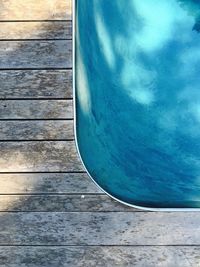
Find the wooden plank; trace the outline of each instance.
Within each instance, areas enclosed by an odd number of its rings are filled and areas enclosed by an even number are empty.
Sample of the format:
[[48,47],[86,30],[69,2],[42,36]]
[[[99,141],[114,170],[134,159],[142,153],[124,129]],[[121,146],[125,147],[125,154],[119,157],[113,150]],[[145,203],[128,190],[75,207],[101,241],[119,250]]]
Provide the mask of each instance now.
[[19,39],[23,40],[24,39],[47,39],[45,40],[52,39],[71,39],[72,37],[72,25],[71,21],[53,21],[55,22],[41,21],[34,22],[28,21],[30,22],[0,22],[0,40],[6,40],[13,39],[11,40]]
[[60,245],[148,245],[200,245],[200,224],[199,226],[200,214],[197,212],[148,212],[60,212],[32,212],[19,212],[11,213],[2,212],[0,218],[0,245]]
[[0,73],[0,99],[4,99],[9,98],[13,99],[18,98],[23,98],[27,99],[32,98],[72,98],[72,70],[7,70],[2,70]]
[[11,173],[7,174],[0,173],[0,194],[74,194],[87,194],[102,193],[96,185],[91,180],[86,173],[25,173],[15,174]]
[[55,119],[71,119],[73,116],[72,107],[73,105],[72,100],[16,100],[18,101],[12,100],[0,100],[0,119]]
[[38,1],[32,0],[1,0],[0,9],[1,9],[0,16],[0,20],[54,20],[58,20],[71,19],[71,0],[36,0]]
[[53,246],[47,247],[4,247],[0,246],[0,265],[5,266],[20,267],[18,266],[35,267],[42,267],[46,266],[51,267],[87,267],[91,267],[95,266],[100,267],[115,267],[113,266],[122,267],[134,267],[132,266],[143,267],[198,267],[200,259],[200,247],[196,246],[191,247],[185,246],[176,247],[172,246],[163,247],[155,246],[149,246],[147,247],[143,246],[137,247],[133,246],[125,247],[120,246],[116,247],[110,246],[106,246],[102,247],[98,246],[93,247],[89,246],[85,247],[84,246],[72,247],[57,247]]
[[36,140],[53,140],[74,139],[73,128],[73,121],[68,120],[66,121],[54,121],[56,120],[48,121],[31,121],[27,120],[29,121],[1,121],[0,141],[1,140]]
[[84,171],[76,150],[75,145],[73,141],[68,142],[62,141],[34,141],[36,142],[30,141],[28,142],[0,142],[0,149],[1,153],[0,162],[0,172],[42,172],[51,171],[55,172],[66,171]]
[[4,69],[15,68],[17,69],[22,68],[72,68],[72,44],[71,40],[66,41],[64,40],[57,40],[55,41],[14,41],[16,42],[10,41],[0,41],[0,69]]
[[129,207],[121,204],[118,202],[105,195],[90,195],[86,194],[79,195],[68,194],[66,195],[0,195],[0,212],[7,211],[14,212],[12,211],[31,212],[86,212],[90,211],[94,212],[107,211],[134,211],[135,209]]

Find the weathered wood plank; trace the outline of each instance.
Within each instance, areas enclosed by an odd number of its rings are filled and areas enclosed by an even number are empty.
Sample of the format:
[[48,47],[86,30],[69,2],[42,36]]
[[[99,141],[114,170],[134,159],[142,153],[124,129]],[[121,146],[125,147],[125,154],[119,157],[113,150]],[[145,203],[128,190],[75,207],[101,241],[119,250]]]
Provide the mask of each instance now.
[[134,267],[132,266],[143,267],[198,267],[200,259],[200,247],[196,246],[191,247],[183,246],[177,247],[171,246],[163,247],[156,246],[124,247],[120,246],[116,247],[111,246],[103,247],[96,246],[94,247],[89,246],[85,247],[81,246],[75,247],[57,247],[53,246],[47,247],[0,247],[0,265],[5,266],[20,267],[18,266],[35,267],[42,267],[46,266],[51,267],[105,267]]
[[1,10],[0,15],[0,20],[56,20],[71,19],[71,0],[36,0],[38,1],[32,0],[1,0],[0,7]]
[[0,40],[19,39],[23,40],[24,39],[71,39],[72,37],[72,25],[71,21],[67,21],[63,22],[59,21],[50,22],[44,21],[33,22],[29,21],[30,22],[14,22],[16,23],[8,22],[0,22]]
[[102,245],[192,245],[200,245],[200,227],[199,223],[200,217],[200,213],[196,212],[171,212],[166,213],[162,212],[157,213],[149,212],[84,212],[50,213],[44,212],[6,213],[2,212],[0,216],[0,244],[15,245]]
[[17,68],[72,68],[72,43],[69,39],[68,41],[62,40],[57,40],[55,41],[14,41],[16,42],[10,41],[0,41],[0,69]]
[[52,193],[61,194],[83,194],[92,193],[90,194],[99,193],[103,193],[98,188],[91,180],[86,173],[34,173],[6,174],[0,173],[0,194],[54,194]]
[[9,98],[13,99],[18,98],[26,98],[24,99],[33,98],[72,98],[72,70],[11,70],[5,71],[1,70],[0,73],[0,98],[2,99]]
[[73,116],[72,107],[73,105],[72,100],[16,100],[18,101],[12,100],[0,100],[0,119],[71,119]]
[[48,121],[31,121],[27,120],[29,121],[1,121],[0,126],[1,124],[0,139],[1,140],[36,140],[57,140],[70,139],[74,139],[73,128],[73,121],[68,120],[64,121],[54,121],[56,120]]
[[83,195],[75,195],[70,194],[66,195],[0,195],[0,212],[5,211],[9,211],[34,212],[38,211],[43,212],[86,212],[91,211],[95,212],[106,211],[134,211],[135,209],[129,207],[121,204],[118,202],[105,195],[87,195],[89,194]]
[[55,172],[66,171],[83,171],[83,168],[79,158],[73,141],[68,142],[64,141],[51,141],[53,142],[45,141],[30,141],[28,142],[0,142],[0,153],[1,151],[0,160],[0,172],[42,172],[51,171]]

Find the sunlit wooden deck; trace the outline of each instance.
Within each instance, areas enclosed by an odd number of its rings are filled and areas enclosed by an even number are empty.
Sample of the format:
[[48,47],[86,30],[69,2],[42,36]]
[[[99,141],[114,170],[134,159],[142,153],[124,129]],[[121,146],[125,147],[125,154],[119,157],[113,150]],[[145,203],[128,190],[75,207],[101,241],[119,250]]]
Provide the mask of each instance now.
[[145,267],[166,266],[200,266],[200,213],[189,212],[167,213],[144,212],[121,205],[112,200],[97,189],[85,172],[76,153],[73,131],[72,92],[72,54],[71,1],[65,0],[0,0],[0,7],[0,139],[0,266],[62,267],[67,266],[124,267],[141,266]]

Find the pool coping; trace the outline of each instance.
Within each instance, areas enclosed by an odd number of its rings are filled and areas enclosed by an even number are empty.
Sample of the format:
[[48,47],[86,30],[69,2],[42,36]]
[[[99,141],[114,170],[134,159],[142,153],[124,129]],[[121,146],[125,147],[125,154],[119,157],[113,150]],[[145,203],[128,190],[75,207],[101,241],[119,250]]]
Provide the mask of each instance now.
[[80,152],[77,137],[77,131],[76,126],[77,128],[76,119],[76,104],[75,75],[75,48],[75,23],[76,5],[76,1],[78,0],[72,0],[72,66],[73,94],[73,106],[74,124],[73,122],[74,129],[75,147],[76,145],[77,152],[83,166],[86,172],[95,185],[104,193],[113,199],[127,206],[146,211],[154,211],[171,212],[176,211],[180,212],[189,211],[195,211],[200,212],[200,208],[157,208],[145,207],[127,203],[115,197],[109,193],[104,190],[94,179],[86,167]]

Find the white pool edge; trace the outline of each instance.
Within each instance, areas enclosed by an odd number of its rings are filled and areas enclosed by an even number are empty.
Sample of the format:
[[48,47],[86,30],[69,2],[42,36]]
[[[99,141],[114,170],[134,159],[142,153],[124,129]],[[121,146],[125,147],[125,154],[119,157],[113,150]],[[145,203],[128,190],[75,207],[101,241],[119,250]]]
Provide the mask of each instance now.
[[196,211],[196,212],[200,211],[200,208],[152,208],[134,205],[123,201],[113,196],[104,190],[93,178],[90,174],[85,165],[80,152],[78,143],[77,139],[76,122],[76,102],[75,83],[75,34],[75,21],[76,7],[76,3],[75,5],[76,0],[72,0],[72,66],[73,94],[73,109],[74,121],[73,125],[74,131],[75,144],[79,158],[86,172],[95,185],[104,193],[113,199],[127,206],[138,209],[146,211],[154,211],[171,212],[176,211],[181,212],[190,211]]

